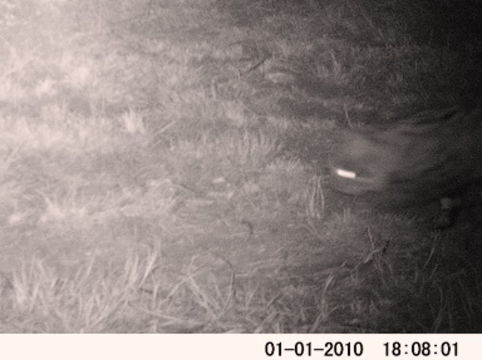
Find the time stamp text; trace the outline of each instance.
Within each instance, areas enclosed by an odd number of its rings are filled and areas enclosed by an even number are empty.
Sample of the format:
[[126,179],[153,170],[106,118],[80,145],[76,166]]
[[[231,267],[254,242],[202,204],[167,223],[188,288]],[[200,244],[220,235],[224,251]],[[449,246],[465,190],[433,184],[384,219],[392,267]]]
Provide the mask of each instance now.
[[[366,359],[366,345],[361,341],[331,341],[316,343],[309,341],[299,341],[290,343],[271,341],[264,342],[264,355],[267,359],[286,358],[341,358]],[[378,354],[379,358],[390,359],[463,359],[460,355],[459,343],[456,341],[442,341],[438,342],[424,341],[391,341],[380,343]]]

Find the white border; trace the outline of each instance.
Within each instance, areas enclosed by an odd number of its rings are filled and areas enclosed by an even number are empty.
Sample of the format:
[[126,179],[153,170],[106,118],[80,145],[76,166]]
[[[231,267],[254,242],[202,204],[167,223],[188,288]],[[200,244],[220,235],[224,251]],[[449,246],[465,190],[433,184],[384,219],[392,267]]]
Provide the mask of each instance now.
[[[191,334],[187,335],[161,334],[121,334],[117,335],[107,334],[68,335],[34,334],[20,335],[6,334],[0,336],[0,356],[4,359],[21,360],[25,359],[32,360],[42,359],[57,360],[98,360],[119,359],[165,360],[190,359],[223,360],[312,359],[361,359],[366,360],[389,359],[433,359],[474,360],[481,358],[482,342],[482,334],[318,334],[248,334],[244,335],[234,334]],[[269,341],[276,343],[281,342],[286,348],[299,341],[305,343],[310,342],[319,347],[328,342],[349,342],[362,341],[365,353],[360,357],[353,356],[325,357],[319,351],[311,356],[297,356],[286,351],[281,357],[265,355],[265,344]],[[458,356],[445,357],[441,355],[420,356],[416,357],[408,355],[386,357],[383,343],[394,341],[408,344],[415,342],[428,341],[432,343],[440,343],[445,341],[458,343]]]

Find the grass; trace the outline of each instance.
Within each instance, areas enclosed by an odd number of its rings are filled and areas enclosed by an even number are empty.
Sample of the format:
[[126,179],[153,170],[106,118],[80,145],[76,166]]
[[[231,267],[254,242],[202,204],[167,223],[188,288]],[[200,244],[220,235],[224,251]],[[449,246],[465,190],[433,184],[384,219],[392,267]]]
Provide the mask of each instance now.
[[[337,129],[385,120],[410,110],[457,102],[470,91],[480,44],[477,39],[461,41],[472,25],[463,10],[452,13],[467,20],[455,27],[443,9],[453,11],[455,2],[418,2],[408,6],[405,2],[343,1],[168,1],[95,1],[27,0],[20,4],[8,0],[0,5],[0,54],[4,61],[0,76],[0,222],[2,229],[0,272],[0,332],[463,332],[480,330],[480,271],[475,250],[467,252],[465,245],[476,239],[478,231],[468,219],[444,233],[430,231],[429,218],[436,205],[390,212],[332,192],[326,185],[326,163]],[[423,26],[428,18],[438,27]]]

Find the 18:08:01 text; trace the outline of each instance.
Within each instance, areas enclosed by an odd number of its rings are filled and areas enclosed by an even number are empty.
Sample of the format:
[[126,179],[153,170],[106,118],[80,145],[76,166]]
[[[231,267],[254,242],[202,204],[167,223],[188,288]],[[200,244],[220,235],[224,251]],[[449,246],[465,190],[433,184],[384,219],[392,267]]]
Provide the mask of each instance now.
[[409,343],[393,342],[387,342],[383,344],[385,351],[385,356],[390,356],[395,357],[409,355],[409,356],[420,357],[435,355],[450,356],[458,356],[458,345],[456,342],[452,343],[446,342],[437,343],[433,343],[426,341],[421,342],[413,342]]

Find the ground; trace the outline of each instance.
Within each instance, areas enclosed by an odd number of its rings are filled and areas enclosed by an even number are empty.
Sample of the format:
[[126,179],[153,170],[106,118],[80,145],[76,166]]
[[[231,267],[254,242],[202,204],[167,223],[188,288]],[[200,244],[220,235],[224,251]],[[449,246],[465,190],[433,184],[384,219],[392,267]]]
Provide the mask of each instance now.
[[165,0],[79,1],[49,0],[4,1],[0,3],[0,51],[3,62],[0,87],[0,155],[3,159],[0,177],[0,221],[2,228],[0,260],[0,332],[463,332],[480,330],[480,269],[477,244],[478,228],[469,219],[470,207],[455,228],[440,233],[428,226],[438,204],[429,204],[421,208],[385,209],[333,192],[327,184],[327,160],[338,130],[377,121],[387,121],[415,110],[457,103],[473,90],[472,80],[480,77],[477,58],[480,54],[479,22],[469,7],[460,10],[455,1],[379,2],[375,1]]

